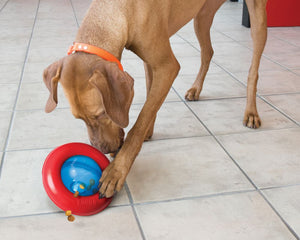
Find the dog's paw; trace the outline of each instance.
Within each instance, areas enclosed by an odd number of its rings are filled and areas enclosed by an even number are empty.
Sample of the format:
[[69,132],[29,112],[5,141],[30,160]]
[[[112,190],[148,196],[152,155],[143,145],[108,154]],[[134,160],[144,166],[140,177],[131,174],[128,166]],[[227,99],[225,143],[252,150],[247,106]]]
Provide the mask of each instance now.
[[99,198],[103,198],[104,197],[108,198],[112,197],[115,193],[120,191],[122,188],[125,182],[126,177],[129,171],[121,167],[116,164],[114,159],[114,161],[110,163],[108,167],[103,171],[101,178],[99,182]]
[[196,87],[193,87],[191,88],[187,91],[185,95],[185,99],[188,101],[197,101],[199,100],[199,96],[201,91],[201,89],[197,89]]
[[249,128],[255,129],[260,127],[261,125],[261,121],[259,116],[257,112],[255,113],[250,113],[246,112],[244,116],[243,125]]

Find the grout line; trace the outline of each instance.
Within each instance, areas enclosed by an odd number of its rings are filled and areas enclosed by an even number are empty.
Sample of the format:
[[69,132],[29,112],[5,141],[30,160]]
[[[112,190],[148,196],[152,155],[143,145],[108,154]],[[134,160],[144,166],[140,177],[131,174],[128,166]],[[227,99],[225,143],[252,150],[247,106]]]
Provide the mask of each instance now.
[[[300,123],[299,123],[274,105],[272,104],[268,101],[260,94],[257,93],[256,96],[271,107],[280,113],[291,121],[298,126],[300,126]],[[212,62],[222,69],[224,71],[227,73],[234,79],[241,84],[247,88],[247,84],[246,84],[242,81],[239,80],[235,75],[225,68],[219,64],[215,62],[212,59],[211,63]],[[193,48],[199,51],[197,48],[190,43],[189,43]],[[288,71],[293,73],[290,69],[286,68]],[[233,39],[235,42],[240,43],[238,42]],[[244,45],[239,44],[242,46]],[[221,32],[220,32],[220,33],[224,34]],[[248,48],[248,49],[252,50],[249,48]],[[174,91],[176,91],[175,88]],[[284,95],[286,94],[281,94]],[[275,61],[274,63],[276,63]]]
[[29,51],[34,30],[36,23],[37,16],[39,9],[40,4],[40,0],[38,0],[38,2],[36,10],[35,17],[32,28],[27,47],[25,56],[21,73],[17,91],[13,108],[12,107],[12,112],[8,130],[5,141],[5,143],[3,151],[2,159],[0,163],[0,177],[1,179],[2,171],[3,167],[9,140],[11,135],[13,124],[15,118],[17,101],[18,101],[20,91],[25,68],[26,62],[28,58]]
[[267,104],[272,107],[287,118],[298,126],[300,127],[300,122],[299,122],[295,120],[279,108],[267,100],[265,97],[258,95],[259,98]]
[[288,95],[299,95],[300,93],[300,92],[288,92],[284,93],[268,93],[264,94],[262,93],[258,95],[261,95],[263,97],[275,96]]
[[248,193],[257,192],[257,190],[253,189],[249,189],[247,190],[243,190],[227,192],[215,193],[203,195],[195,196],[185,197],[170,199],[155,201],[149,201],[137,203],[133,204],[136,206],[142,206],[156,204],[166,203],[173,202],[177,202],[191,200],[195,200],[212,198],[216,197],[234,195]]
[[[248,180],[255,188],[265,201],[271,208],[274,212],[280,219],[294,237],[298,240],[300,240],[299,236],[296,233],[289,225],[274,207],[268,200],[261,191],[239,165],[229,153],[222,144],[217,138],[204,124],[186,103],[186,106],[190,109],[197,119],[198,119],[214,138],[217,142],[223,149],[233,162],[240,170]],[[299,126],[300,126],[300,124],[295,121],[283,112],[276,107],[270,103],[263,97],[258,94],[257,95],[258,99],[259,98],[270,106],[272,107],[280,113]],[[245,85],[243,82],[238,79],[229,71],[220,65],[213,61],[212,62],[214,63],[219,67],[229,74],[235,79],[239,82]],[[262,55],[272,62],[277,64],[289,71],[291,72],[293,71],[286,67],[264,55]],[[222,34],[228,37],[227,35],[217,30],[215,30]],[[180,96],[176,90],[174,89],[178,96],[180,97]],[[252,49],[247,47],[248,46],[243,46],[245,47],[253,51]],[[193,45],[189,43],[190,45],[196,49]],[[238,42],[234,40],[233,38],[234,42]],[[241,45],[239,42],[237,43]]]
[[63,211],[62,210],[58,210],[58,211],[43,213],[27,214],[21,215],[11,216],[1,217],[0,215],[0,220],[9,219],[15,218],[30,217],[42,216],[46,215],[50,215],[54,214],[63,213]]
[[2,12],[2,11],[6,6],[10,0],[7,0],[3,6],[1,7],[0,12]]
[[[300,182],[299,184],[294,184],[283,186],[268,187],[264,188],[256,189],[249,189],[233,191],[208,194],[207,194],[196,196],[184,197],[171,199],[147,201],[143,202],[133,203],[133,199],[128,186],[126,182],[124,186],[125,189],[130,202],[129,204],[122,204],[111,206],[107,206],[109,207],[107,209],[111,208],[128,207],[143,206],[155,204],[184,201],[191,200],[204,199],[218,197],[222,196],[226,196],[242,194],[256,192],[263,195],[262,191],[275,189],[279,189],[291,187],[300,186]],[[29,217],[36,216],[49,215],[63,213],[65,212],[61,210],[57,210],[59,211],[56,211],[44,213],[28,214],[13,216],[0,217],[0,221],[2,219],[6,219],[22,217]],[[140,224],[137,214],[135,209],[133,209],[138,224]]]
[[[265,132],[288,130],[293,129],[297,129],[297,127],[286,127],[288,128],[274,129],[268,129],[260,130],[256,129],[254,132],[254,129],[252,133],[251,131],[246,132],[243,131],[231,133],[227,133],[215,134],[216,137],[243,134],[253,134]],[[150,144],[155,142],[173,140],[177,140],[188,139],[199,138],[212,137],[209,132],[205,132],[207,133],[201,135],[176,137],[164,138],[152,139],[148,141],[144,144]],[[48,146],[50,147],[34,148],[14,149],[9,150],[5,151],[8,153],[11,152],[40,151],[51,151],[58,146]],[[89,144],[88,142],[80,141],[83,143]]]
[[300,186],[300,183],[294,183],[296,184],[292,184],[277,186],[265,187],[259,189],[262,191],[277,189],[287,188],[292,187]]
[[79,23],[76,13],[73,3],[73,1],[71,0],[69,0],[72,8],[73,10],[74,17],[77,25],[77,28],[79,28]]
[[[292,69],[288,68],[288,67],[283,65],[270,57],[267,54],[266,56],[263,52],[262,57],[264,57],[270,61],[278,65],[284,69],[288,71],[293,73]],[[225,36],[231,39],[238,44],[243,47],[248,49],[249,50],[253,53],[253,49],[252,48],[247,46],[248,45],[244,45],[240,42],[236,40],[230,36],[223,32],[220,32],[222,31],[216,29],[216,31]]]
[[[131,206],[134,214],[143,239],[146,239],[140,222],[136,211],[135,206],[142,205],[158,203],[178,201],[183,200],[196,199],[210,197],[242,193],[253,192],[259,192],[260,194],[274,211],[297,239],[299,238],[292,228],[288,225],[260,190],[264,190],[276,188],[281,188],[279,187],[275,187],[260,189],[256,188],[256,190],[248,190],[236,192],[223,193],[206,195],[198,197],[194,197],[177,199],[160,201],[154,202],[142,203],[138,203],[134,204],[131,193],[126,182],[125,184],[125,188],[130,201],[130,205],[123,205],[111,206],[114,207]],[[15,112],[18,112],[15,109],[17,102],[20,88],[22,79],[23,78],[24,70],[28,53],[35,24],[37,16],[37,13],[35,19],[33,26],[32,32],[28,46],[25,59],[23,66],[16,98],[15,100],[14,109],[11,119],[5,145],[5,152],[9,152],[7,148],[13,121],[15,116]],[[189,109],[206,129],[210,134],[218,142],[221,147],[225,150],[225,148],[218,141],[216,136],[210,131],[208,129],[187,104],[187,103],[184,99],[180,97],[179,93],[174,89],[173,89],[182,101]],[[63,212],[61,211],[57,212],[28,215],[23,216],[33,216],[53,214]],[[72,1],[70,0],[73,10],[76,21],[78,26],[78,22],[77,18]],[[1,176],[1,171],[4,157],[0,166],[0,178]],[[233,158],[231,157],[227,151],[225,151],[234,162]],[[40,0],[39,1],[37,11],[38,13],[39,3],[40,5]],[[236,77],[235,79],[239,82],[241,82]],[[4,4],[6,5],[9,0]],[[211,98],[206,100],[212,100]],[[218,98],[213,100],[219,100]],[[1,216],[0,219],[4,219]],[[18,217],[23,217],[21,216],[15,216]],[[4,8],[2,7],[0,11]],[[174,102],[179,102],[178,100]],[[272,106],[269,102],[268,104]],[[164,140],[169,140],[168,138]],[[240,169],[242,169],[236,164]],[[256,186],[253,184],[254,188]],[[177,139],[179,138],[174,138]],[[48,149],[50,148],[45,148]],[[11,217],[6,217],[9,218]]]
[[132,195],[129,188],[127,184],[127,182],[125,182],[124,187],[127,193],[133,213],[137,223],[142,239],[145,240],[146,238],[142,227],[136,210],[135,205],[133,201]]
[[[188,102],[184,102],[184,103],[186,106],[196,118],[204,127],[214,139],[218,144],[225,152],[236,166],[242,173],[255,189],[259,189],[258,188],[252,180],[246,173],[239,165],[230,154],[219,140],[213,133],[203,122],[192,109],[187,103]],[[181,99],[182,99],[181,97],[175,89],[174,90]]]
[[261,196],[270,207],[280,219],[282,222],[288,229],[293,236],[298,240],[300,240],[300,238],[297,234],[293,229],[285,220],[280,214],[277,210],[271,203],[263,193],[260,190],[258,191]]

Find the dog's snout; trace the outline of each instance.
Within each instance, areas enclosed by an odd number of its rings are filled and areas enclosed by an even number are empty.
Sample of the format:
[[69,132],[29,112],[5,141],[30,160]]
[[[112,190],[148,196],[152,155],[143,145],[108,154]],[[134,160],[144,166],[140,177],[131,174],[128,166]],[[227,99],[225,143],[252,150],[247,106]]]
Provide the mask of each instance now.
[[120,128],[119,133],[115,138],[108,139],[110,140],[106,139],[101,138],[101,139],[96,138],[90,139],[90,141],[92,145],[103,153],[105,154],[112,153],[116,154],[120,149],[122,146],[124,142],[124,136],[125,134],[123,129],[121,129]]

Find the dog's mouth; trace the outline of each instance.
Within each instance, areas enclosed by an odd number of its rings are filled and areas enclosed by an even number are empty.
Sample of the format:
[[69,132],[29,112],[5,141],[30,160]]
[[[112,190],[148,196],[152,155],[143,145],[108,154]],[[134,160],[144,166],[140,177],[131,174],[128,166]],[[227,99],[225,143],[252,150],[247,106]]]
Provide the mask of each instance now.
[[113,158],[117,157],[116,156],[119,152],[121,148],[121,145],[118,150],[114,152],[109,153],[109,155]]

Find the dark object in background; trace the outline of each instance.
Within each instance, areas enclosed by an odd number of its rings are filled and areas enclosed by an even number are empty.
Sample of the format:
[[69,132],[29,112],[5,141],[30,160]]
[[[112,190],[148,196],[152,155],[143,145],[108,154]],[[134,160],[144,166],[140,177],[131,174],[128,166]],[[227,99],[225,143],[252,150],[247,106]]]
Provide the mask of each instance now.
[[250,28],[250,19],[249,15],[248,8],[245,1],[243,3],[243,8],[242,21],[242,25],[248,28]]

